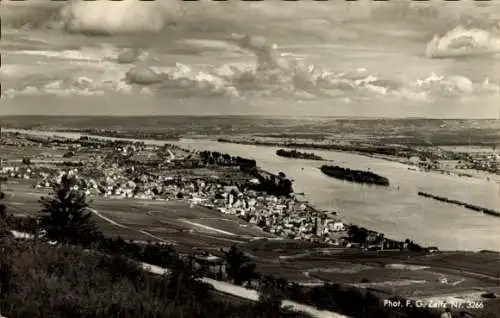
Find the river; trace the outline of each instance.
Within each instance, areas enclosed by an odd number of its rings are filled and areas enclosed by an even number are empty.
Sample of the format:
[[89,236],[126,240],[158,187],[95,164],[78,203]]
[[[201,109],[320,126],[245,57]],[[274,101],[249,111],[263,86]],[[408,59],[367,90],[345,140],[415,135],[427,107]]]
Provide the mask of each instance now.
[[[347,153],[330,151],[314,151],[319,155],[335,164],[355,169],[369,170],[389,178],[392,185],[388,188],[359,185],[337,180],[323,175],[318,168],[323,162],[279,157],[275,155],[276,147],[231,144],[208,140],[182,139],[178,142],[170,142],[185,148],[200,150],[212,150],[255,159],[261,168],[274,172],[282,171],[293,180],[295,192],[304,192],[307,200],[319,208],[338,211],[345,221],[369,228],[384,233],[386,237],[401,240],[408,238],[419,244],[438,247],[443,250],[500,250],[500,218],[486,215],[460,207],[420,197],[416,193],[422,191],[463,201],[496,210],[500,210],[500,186],[495,182],[477,179],[452,176],[431,172],[410,171],[404,164]],[[81,136],[77,133],[61,133],[30,131],[30,133],[40,135],[55,135],[72,138]],[[142,140],[149,144],[164,144],[165,142],[150,140]]]

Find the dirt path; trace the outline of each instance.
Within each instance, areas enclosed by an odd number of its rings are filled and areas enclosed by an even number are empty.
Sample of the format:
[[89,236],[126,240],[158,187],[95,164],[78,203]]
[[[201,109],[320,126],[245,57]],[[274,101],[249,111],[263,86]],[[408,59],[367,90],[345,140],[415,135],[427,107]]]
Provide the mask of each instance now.
[[205,225],[194,222],[184,219],[178,219],[183,222],[206,230],[230,236],[237,236],[236,234],[222,230]]

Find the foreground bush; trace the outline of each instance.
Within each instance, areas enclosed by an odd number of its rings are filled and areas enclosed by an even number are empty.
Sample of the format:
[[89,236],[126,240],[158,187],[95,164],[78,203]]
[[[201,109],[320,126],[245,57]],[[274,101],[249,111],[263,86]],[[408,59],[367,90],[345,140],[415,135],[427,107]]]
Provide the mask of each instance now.
[[[40,244],[36,245],[31,242],[21,242],[5,238],[0,241],[2,248],[0,256],[0,312],[5,316],[11,318],[21,317],[32,318],[42,317],[46,318],[113,317],[133,318],[144,317],[215,317],[282,317],[283,313],[270,316],[257,305],[251,304],[232,304],[219,295],[213,293],[208,286],[195,280],[196,274],[190,267],[189,263],[177,263],[171,276],[156,276],[143,271],[134,262],[120,256],[111,256],[74,247],[53,247]],[[295,314],[288,314],[287,317],[300,317]]]

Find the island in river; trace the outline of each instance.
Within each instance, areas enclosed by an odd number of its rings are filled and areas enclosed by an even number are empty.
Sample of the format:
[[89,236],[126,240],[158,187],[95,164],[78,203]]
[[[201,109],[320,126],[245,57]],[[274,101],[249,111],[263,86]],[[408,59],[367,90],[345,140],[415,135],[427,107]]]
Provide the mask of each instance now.
[[283,157],[292,158],[304,159],[313,160],[323,160],[325,159],[313,153],[300,152],[296,150],[291,150],[279,149],[276,151],[276,155]]
[[355,170],[341,167],[337,166],[333,166],[323,165],[320,169],[323,173],[331,177],[352,182],[368,184],[372,184],[384,186],[389,186],[390,182],[387,178],[368,171]]

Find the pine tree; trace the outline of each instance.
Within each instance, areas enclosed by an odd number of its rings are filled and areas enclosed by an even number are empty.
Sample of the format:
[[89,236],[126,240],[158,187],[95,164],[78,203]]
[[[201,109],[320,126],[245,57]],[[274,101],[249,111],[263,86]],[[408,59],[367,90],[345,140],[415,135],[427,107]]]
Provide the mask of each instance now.
[[59,184],[55,184],[52,188],[53,192],[50,197],[43,197],[38,201],[42,205],[40,221],[40,226],[47,231],[47,237],[55,240],[61,243],[90,244],[97,234],[97,228],[92,218],[92,213],[86,210],[89,206],[84,193],[75,189],[76,179],[64,176]]
[[234,284],[241,285],[245,282],[248,282],[254,278],[256,278],[256,274],[255,265],[250,263],[250,259],[241,251],[237,247],[233,245],[229,251],[225,252],[225,258],[227,265],[227,274],[229,278],[233,280]]
[[202,277],[202,273],[196,266],[193,258],[191,257],[185,259],[178,259],[174,261],[166,278],[166,287],[164,291],[166,294],[167,298],[171,299],[176,303],[189,305],[203,299],[208,299],[210,296],[208,292],[208,285],[198,281],[197,280]]

